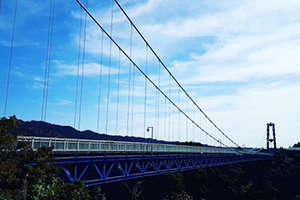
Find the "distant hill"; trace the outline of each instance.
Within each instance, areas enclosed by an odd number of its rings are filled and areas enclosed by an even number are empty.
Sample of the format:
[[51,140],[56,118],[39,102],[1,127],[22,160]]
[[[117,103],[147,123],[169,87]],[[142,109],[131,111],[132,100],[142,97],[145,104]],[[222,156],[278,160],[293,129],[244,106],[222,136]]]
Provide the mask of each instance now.
[[[95,132],[89,130],[83,131],[79,131],[69,126],[64,126],[52,124],[46,122],[40,121],[25,121],[19,120],[20,123],[19,128],[15,133],[15,134],[19,134],[23,132],[26,132],[26,136],[50,137],[67,138],[89,139],[100,140],[106,140],[123,141],[140,142],[151,143],[151,138],[147,138],[122,136],[115,136],[104,134],[95,133]],[[177,142],[169,142],[157,140],[153,140],[154,143],[170,144],[174,144]]]

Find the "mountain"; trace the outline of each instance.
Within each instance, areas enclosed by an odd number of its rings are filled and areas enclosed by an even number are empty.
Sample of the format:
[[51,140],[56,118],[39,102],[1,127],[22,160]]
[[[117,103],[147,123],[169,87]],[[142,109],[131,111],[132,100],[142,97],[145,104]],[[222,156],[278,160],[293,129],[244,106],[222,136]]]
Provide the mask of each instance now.
[[[106,140],[123,141],[140,142],[151,143],[152,139],[151,138],[147,138],[122,136],[115,136],[104,134],[95,133],[95,132],[89,130],[83,131],[79,131],[69,126],[56,125],[41,121],[27,121],[17,120],[20,122],[19,129],[14,133],[16,134],[20,134],[24,132],[26,136],[48,137],[69,138],[87,139],[100,140]],[[153,139],[153,143],[169,144],[174,144],[177,142],[169,142],[157,140]]]

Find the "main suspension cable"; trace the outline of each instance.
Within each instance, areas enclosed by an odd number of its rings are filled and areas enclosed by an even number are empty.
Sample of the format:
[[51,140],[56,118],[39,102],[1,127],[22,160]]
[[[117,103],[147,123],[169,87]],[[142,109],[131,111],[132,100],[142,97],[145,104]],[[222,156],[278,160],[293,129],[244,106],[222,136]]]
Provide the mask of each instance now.
[[[173,75],[170,71],[158,56],[151,46],[149,44],[149,49],[151,50],[153,54],[159,61],[163,66],[165,69],[177,84],[185,94],[198,109],[199,111],[203,113],[203,114],[216,129],[220,132],[230,141],[234,144],[239,147],[240,146],[236,143],[230,138],[214,123],[206,114],[191,97],[182,86],[178,81]],[[132,21],[129,17],[125,11],[118,2],[117,0],[114,0],[120,9],[126,17],[128,20],[132,25],[140,36],[144,42],[148,44],[148,43],[144,37],[140,32]],[[75,0],[77,1],[79,0]]]
[[[210,137],[215,140],[218,140],[215,138],[209,133],[201,127],[192,119],[177,105],[152,81],[149,76],[146,75],[143,71],[132,59],[118,44],[105,30],[100,24],[91,14],[82,4],[79,0],[76,0],[78,4],[80,4],[83,8],[85,11],[90,17],[105,34],[114,44],[116,47],[120,49],[124,56],[128,59],[131,64],[139,70],[156,89],[157,90],[166,98],[167,98],[169,102],[171,102],[174,107],[181,113],[186,117],[195,125],[199,128]],[[226,146],[225,144],[224,146]],[[127,129],[128,131],[128,128]]]

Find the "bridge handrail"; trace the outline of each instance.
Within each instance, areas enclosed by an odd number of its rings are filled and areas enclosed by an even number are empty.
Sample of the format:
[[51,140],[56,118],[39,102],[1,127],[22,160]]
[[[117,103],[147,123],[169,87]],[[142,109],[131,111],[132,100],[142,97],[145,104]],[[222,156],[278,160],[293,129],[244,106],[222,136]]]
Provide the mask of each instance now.
[[37,150],[40,146],[53,147],[53,152],[99,152],[103,153],[108,152],[119,152],[134,153],[136,152],[149,153],[210,153],[240,154],[251,154],[268,155],[270,154],[260,152],[256,152],[239,149],[228,148],[214,147],[203,147],[195,146],[179,145],[152,143],[135,142],[123,141],[103,140],[83,139],[67,138],[47,137],[25,136],[18,136],[18,141],[25,141],[30,142],[33,150]]

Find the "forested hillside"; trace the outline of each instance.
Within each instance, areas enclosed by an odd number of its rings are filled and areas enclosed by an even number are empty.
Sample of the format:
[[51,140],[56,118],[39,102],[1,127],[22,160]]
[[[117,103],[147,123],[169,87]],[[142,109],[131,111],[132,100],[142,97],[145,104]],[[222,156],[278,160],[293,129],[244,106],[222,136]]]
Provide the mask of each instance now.
[[[14,134],[26,133],[24,134],[27,136],[48,137],[71,138],[85,139],[104,140],[124,141],[139,142],[143,142],[148,143],[152,142],[151,138],[147,138],[137,137],[121,136],[98,133],[88,130],[83,131],[79,131],[69,126],[65,126],[47,123],[48,122],[38,121],[23,121],[19,119],[18,120],[18,129],[15,130]],[[154,139],[153,142],[158,143],[164,143],[173,144],[176,142],[170,142],[159,140]]]

